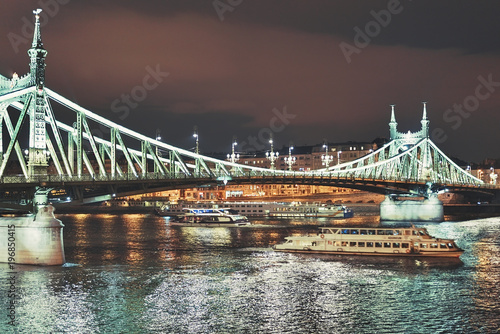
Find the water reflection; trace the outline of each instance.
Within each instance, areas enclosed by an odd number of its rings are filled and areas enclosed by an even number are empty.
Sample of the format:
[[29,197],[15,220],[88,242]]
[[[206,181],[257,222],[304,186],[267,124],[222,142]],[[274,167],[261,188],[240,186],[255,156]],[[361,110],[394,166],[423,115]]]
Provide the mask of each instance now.
[[[17,332],[138,333],[154,332],[161,333],[229,333],[233,332],[258,333],[308,332],[313,333],[375,333],[493,332],[499,328],[500,234],[500,219],[422,224],[434,236],[454,239],[466,252],[458,259],[403,258],[275,253],[269,247],[291,234],[314,233],[321,224],[360,226],[377,226],[381,224],[374,218],[343,221],[335,220],[255,220],[255,225],[247,228],[198,228],[171,226],[161,217],[142,215],[63,215],[66,251],[67,261],[83,265],[71,268],[19,266],[18,285],[20,294]],[[7,265],[0,265],[0,280],[6,280]],[[0,287],[0,300],[4,302],[7,287],[3,283]],[[2,322],[0,332],[9,332],[7,326]]]

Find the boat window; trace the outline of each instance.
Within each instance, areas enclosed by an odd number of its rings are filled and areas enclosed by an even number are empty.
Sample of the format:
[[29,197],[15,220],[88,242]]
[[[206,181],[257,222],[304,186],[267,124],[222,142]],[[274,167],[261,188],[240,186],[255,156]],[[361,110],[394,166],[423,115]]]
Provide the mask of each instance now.
[[356,242],[350,242],[350,245],[348,246],[352,247],[356,247]]
[[382,243],[380,242],[375,242],[375,247],[380,247],[378,248],[382,247]]
[[409,244],[407,243],[403,243],[401,244],[402,248],[409,248]]
[[393,248],[400,248],[400,243],[393,243]]
[[414,235],[418,235],[418,231],[416,230],[412,230],[412,234]]
[[368,235],[375,235],[375,230],[368,230]]
[[385,233],[387,235],[393,235],[393,233],[394,235],[393,230],[386,230]]
[[365,242],[358,242],[358,247],[365,247]]
[[441,249],[447,249],[447,245],[445,243],[441,243],[440,246]]
[[343,229],[342,232],[342,234],[350,234],[350,230],[348,229]]
[[400,235],[401,233],[401,231],[399,230],[394,230],[394,235]]
[[359,230],[357,229],[352,229],[351,232],[351,234],[359,234]]
[[348,243],[347,241],[343,241],[342,240],[341,245],[345,247],[346,245],[347,247]]
[[407,235],[411,235],[411,230],[404,230],[404,234]]
[[377,230],[377,235],[385,235],[385,230]]
[[420,246],[420,248],[425,248],[423,249],[428,248],[427,245],[427,243],[421,243]]
[[367,234],[367,230],[360,230],[360,235],[366,235]]
[[332,234],[332,231],[330,229],[326,229],[322,231],[324,232],[322,233],[327,234]]
[[422,236],[426,235],[425,231],[421,230],[418,231],[420,236]]
[[368,247],[373,247],[373,245],[374,247],[373,242],[367,242],[366,245]]
[[448,247],[451,249],[452,248],[454,248],[454,244],[452,243],[448,243]]
[[390,248],[391,247],[391,243],[389,242],[384,242],[384,248]]
[[438,244],[436,243],[431,243],[430,248],[438,248]]

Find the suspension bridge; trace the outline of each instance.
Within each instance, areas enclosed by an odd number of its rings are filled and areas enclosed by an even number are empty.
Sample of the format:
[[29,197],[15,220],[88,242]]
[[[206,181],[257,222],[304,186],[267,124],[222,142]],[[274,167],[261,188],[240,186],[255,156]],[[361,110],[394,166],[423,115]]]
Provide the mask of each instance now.
[[[254,167],[217,159],[179,148],[141,134],[109,120],[73,102],[45,86],[45,59],[48,53],[43,46],[38,11],[35,11],[35,26],[32,44],[28,51],[30,72],[22,76],[15,74],[10,78],[0,76],[0,190],[5,192],[24,191],[30,194],[62,190],[74,201],[85,203],[107,200],[113,197],[171,189],[223,183],[273,183],[321,185],[347,187],[381,193],[412,194],[427,197],[441,190],[493,193],[496,188],[486,184],[457,165],[440,150],[429,138],[429,122],[424,102],[420,132],[397,132],[394,105],[391,110],[390,131],[390,142],[373,152],[359,159],[330,167],[309,171],[291,171]],[[62,119],[71,121],[62,122],[55,117],[53,103],[66,113]],[[108,137],[98,137],[91,131],[97,127],[107,129]],[[4,132],[9,138],[1,138]]]
[[[75,103],[45,86],[45,59],[48,53],[43,46],[38,8],[35,12],[35,24],[32,45],[28,51],[30,72],[20,77],[15,72],[10,79],[0,74],[0,208],[17,208],[32,212],[0,219],[0,230],[10,237],[0,239],[0,262],[51,265],[59,265],[65,262],[62,228],[62,223],[54,217],[53,208],[48,202],[50,191],[62,192],[75,203],[89,203],[107,200],[115,197],[178,188],[231,183],[248,184],[268,183],[321,185],[352,188],[387,194],[403,194],[425,199],[420,201],[402,201],[394,203],[389,195],[381,205],[381,215],[394,220],[420,219],[442,221],[443,208],[436,195],[439,191],[467,192],[492,196],[496,195],[498,187],[486,184],[460,167],[444,154],[429,138],[429,124],[425,102],[423,108],[420,131],[403,133],[397,130],[394,105],[391,110],[390,129],[390,141],[373,152],[356,160],[311,171],[294,171],[255,167],[213,158],[170,145],[117,124]],[[95,127],[108,131],[98,131],[109,135],[96,136]],[[58,119],[54,111],[53,105],[57,105]],[[23,196],[25,203],[20,203],[19,196]]]

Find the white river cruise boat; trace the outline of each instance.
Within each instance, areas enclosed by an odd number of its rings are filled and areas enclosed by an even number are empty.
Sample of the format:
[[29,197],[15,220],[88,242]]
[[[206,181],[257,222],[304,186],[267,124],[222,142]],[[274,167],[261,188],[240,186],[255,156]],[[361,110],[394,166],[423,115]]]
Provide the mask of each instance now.
[[246,216],[240,215],[235,211],[227,208],[213,209],[203,209],[185,208],[184,213],[177,216],[177,217],[170,221],[170,225],[201,227],[232,227],[249,226],[251,224]]
[[464,252],[450,239],[441,239],[430,236],[425,228],[417,228],[412,226],[403,228],[352,228],[320,227],[318,233],[314,235],[296,236],[292,236],[286,237],[284,243],[273,246],[275,251],[292,252],[333,254],[356,255],[395,256],[446,257],[458,257]]
[[276,202],[218,202],[214,203],[206,202],[180,202],[176,204],[169,204],[165,205],[160,209],[155,212],[162,216],[176,216],[184,213],[185,208],[202,209],[217,209],[221,207],[231,209],[242,215],[249,216],[265,216],[279,218],[308,217],[353,218],[353,211],[349,208],[340,204],[299,203],[299,202],[286,203]]

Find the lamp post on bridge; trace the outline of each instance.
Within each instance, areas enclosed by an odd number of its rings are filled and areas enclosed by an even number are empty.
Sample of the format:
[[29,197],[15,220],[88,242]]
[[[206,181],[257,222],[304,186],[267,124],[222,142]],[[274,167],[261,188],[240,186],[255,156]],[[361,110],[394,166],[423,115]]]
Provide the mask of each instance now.
[[269,141],[271,147],[270,152],[266,152],[266,158],[270,160],[270,169],[273,170],[275,169],[275,162],[278,158],[279,154],[279,152],[274,152],[273,145],[273,141],[272,136]]
[[235,147],[237,144],[236,137],[233,138],[232,147],[232,152],[231,154],[227,154],[227,159],[232,163],[236,163],[239,159],[240,155],[235,153]]
[[490,170],[490,184],[491,184],[495,185],[497,181],[498,175],[495,171],[493,167],[491,167]]
[[292,151],[294,148],[292,144],[290,142],[289,151],[288,157],[284,157],[284,160],[285,162],[288,166],[288,170],[291,171],[292,171],[292,166],[296,161],[296,157],[292,157]]
[[199,154],[199,138],[198,133],[197,126],[194,126],[194,131],[193,136],[195,139],[195,153],[198,154]]
[[338,151],[337,154],[337,165],[341,164],[340,163],[340,156],[342,152],[343,151]]
[[322,164],[328,168],[331,161],[332,162],[333,160],[333,156],[328,154],[329,153],[328,149],[328,145],[326,142],[323,144],[323,148],[325,148],[325,154],[321,156]]

